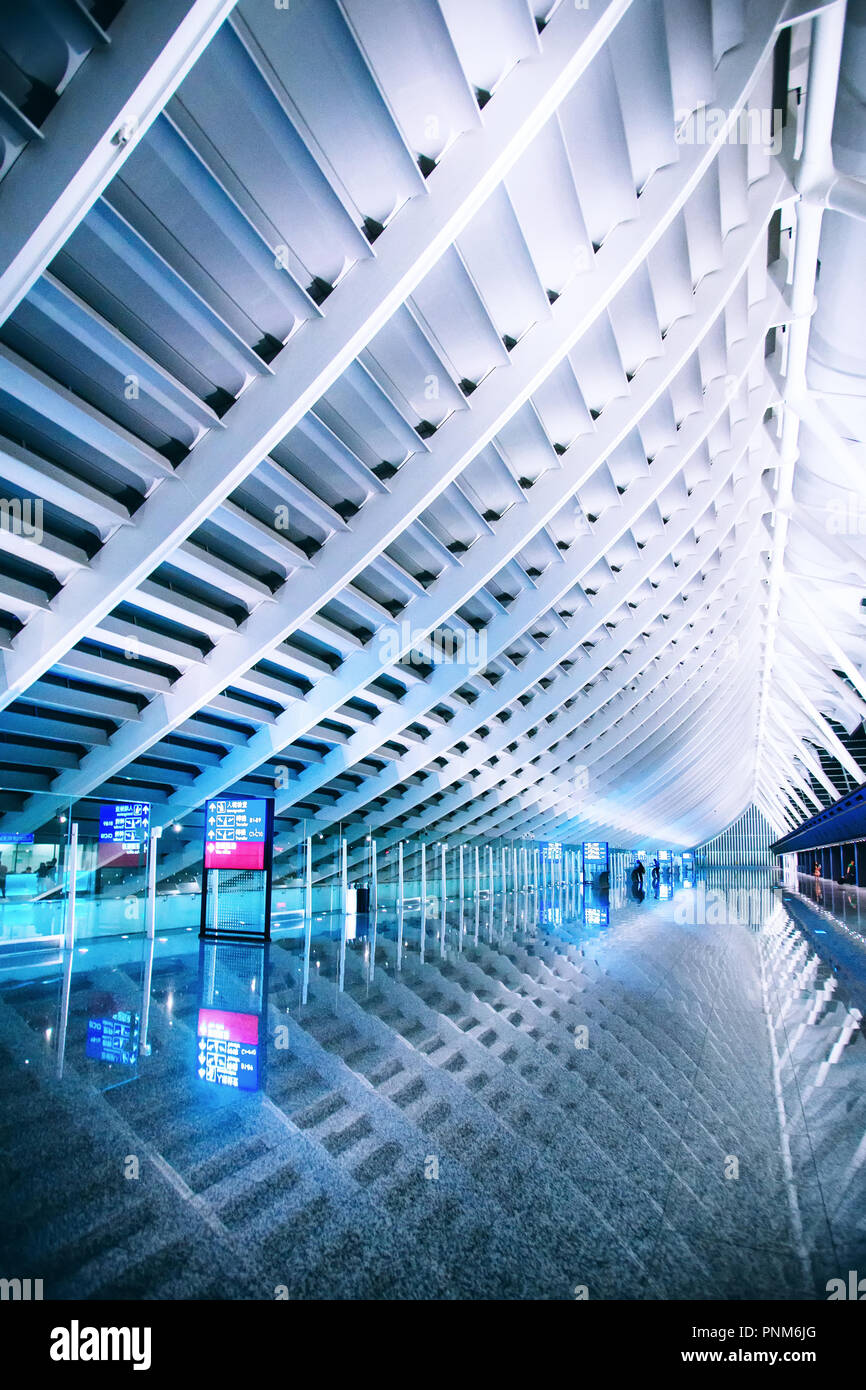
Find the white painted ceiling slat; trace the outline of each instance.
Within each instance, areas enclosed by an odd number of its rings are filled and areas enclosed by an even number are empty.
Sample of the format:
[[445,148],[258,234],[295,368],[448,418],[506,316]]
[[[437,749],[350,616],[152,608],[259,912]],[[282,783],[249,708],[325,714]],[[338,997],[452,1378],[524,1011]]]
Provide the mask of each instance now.
[[[780,820],[806,814],[860,768],[845,740],[866,714],[862,500],[866,415],[860,305],[866,258],[850,217],[828,209],[820,243],[808,233],[816,212],[790,181],[798,133],[831,79],[805,70],[832,55],[834,8],[799,28],[784,152],[764,137],[774,86],[774,46],[792,13],[784,0],[612,0],[587,8],[541,0],[293,0],[286,8],[242,0],[181,82],[166,74],[146,132],[0,330],[0,526],[0,663],[11,707],[0,711],[0,830],[36,829],[69,799],[143,792],[159,824],[184,823],[161,872],[194,866],[201,799],[226,788],[260,794],[289,763],[294,780],[275,789],[281,844],[289,853],[305,822],[346,827],[354,863],[372,826],[385,853],[408,834],[447,835],[450,843],[541,835],[698,843],[759,802]],[[478,659],[424,663],[413,650],[432,628],[478,642]],[[850,179],[866,174],[848,83],[835,155]],[[805,255],[821,258],[812,328],[802,288]]]

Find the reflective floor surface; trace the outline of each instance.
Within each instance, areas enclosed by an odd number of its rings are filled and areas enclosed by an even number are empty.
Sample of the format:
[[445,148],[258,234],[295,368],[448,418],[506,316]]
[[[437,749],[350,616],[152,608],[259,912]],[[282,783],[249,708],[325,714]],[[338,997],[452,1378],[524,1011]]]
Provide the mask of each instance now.
[[866,972],[862,938],[760,874],[716,877],[691,889],[663,883],[658,897],[517,894],[430,911],[302,924],[265,947],[200,944],[192,934],[91,943],[66,954],[51,947],[5,960],[0,978],[0,1276],[43,1278],[45,1298],[264,1298],[825,1299],[827,1281],[866,1266],[864,1039],[859,1001]]

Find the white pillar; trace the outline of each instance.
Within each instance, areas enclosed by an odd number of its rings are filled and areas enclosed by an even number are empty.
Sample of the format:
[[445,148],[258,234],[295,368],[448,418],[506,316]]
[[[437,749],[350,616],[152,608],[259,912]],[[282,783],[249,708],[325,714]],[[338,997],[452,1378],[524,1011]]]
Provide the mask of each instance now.
[[371,880],[370,911],[376,912],[378,905],[378,888],[377,865],[377,848],[375,840],[371,839]]
[[441,847],[441,854],[440,858],[441,868],[441,911],[443,923],[445,916],[447,897],[447,846],[443,843]]
[[312,836],[307,836],[305,840],[305,874],[304,897],[304,915],[307,920],[312,917]]
[[160,826],[151,831],[148,849],[146,899],[145,910],[146,939],[153,940],[155,936],[157,848],[162,831]]
[[68,850],[67,877],[67,902],[65,928],[65,947],[70,950],[74,947],[75,929],[77,882],[78,836],[79,827],[77,822],[73,822],[71,826]]

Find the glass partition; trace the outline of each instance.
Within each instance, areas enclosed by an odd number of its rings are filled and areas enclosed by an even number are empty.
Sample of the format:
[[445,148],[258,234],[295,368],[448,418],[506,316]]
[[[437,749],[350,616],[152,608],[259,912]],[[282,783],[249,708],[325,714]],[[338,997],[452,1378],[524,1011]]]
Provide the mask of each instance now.
[[68,811],[63,811],[52,823],[50,829],[39,832],[38,836],[11,834],[0,837],[0,943],[60,936],[64,933],[65,907],[65,878],[69,824]]

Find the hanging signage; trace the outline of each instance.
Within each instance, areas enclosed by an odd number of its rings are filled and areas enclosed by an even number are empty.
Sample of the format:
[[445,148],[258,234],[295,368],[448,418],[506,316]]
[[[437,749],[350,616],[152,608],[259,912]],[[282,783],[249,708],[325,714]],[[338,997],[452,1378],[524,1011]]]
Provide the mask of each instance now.
[[107,1018],[88,1019],[85,1056],[98,1061],[123,1065],[135,1065],[139,1050],[139,1015],[133,1012],[119,1011]]
[[198,1077],[209,1084],[226,1086],[241,1090],[253,1091],[259,1088],[259,1015],[235,1012],[212,1008],[200,1008],[198,1018]]
[[550,863],[561,862],[563,847],[561,842],[549,842],[542,845],[542,859]]
[[34,843],[34,833],[14,832],[0,832],[0,845],[7,845],[30,844]]
[[98,866],[138,867],[140,852],[147,842],[150,826],[150,805],[141,802],[101,804],[99,814],[99,839],[97,860]]
[[237,869],[260,870],[265,867],[265,850],[267,835],[267,801],[263,799],[235,798],[209,800],[205,807],[205,869]]
[[586,842],[583,846],[583,858],[585,868],[601,871],[608,869],[608,842]]

